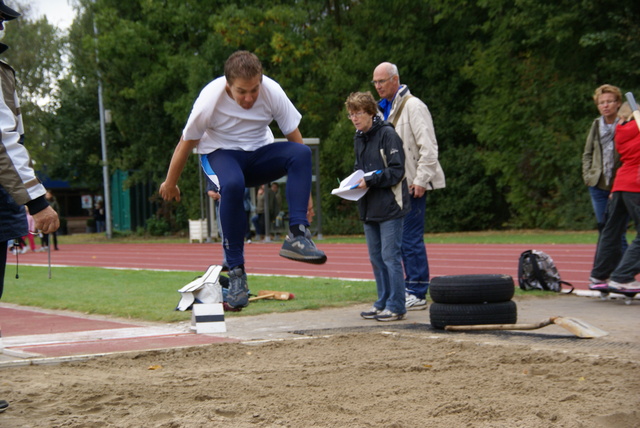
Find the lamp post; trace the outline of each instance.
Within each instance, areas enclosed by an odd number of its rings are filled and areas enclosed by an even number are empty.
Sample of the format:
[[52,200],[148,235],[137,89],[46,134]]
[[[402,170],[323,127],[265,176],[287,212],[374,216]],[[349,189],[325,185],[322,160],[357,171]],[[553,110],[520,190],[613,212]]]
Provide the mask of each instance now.
[[106,233],[107,239],[112,239],[111,204],[109,182],[109,175],[107,151],[106,138],[106,125],[105,111],[103,101],[103,90],[101,77],[101,73],[99,69],[99,61],[97,45],[98,32],[96,24],[94,19],[93,26],[96,39],[96,59],[98,83],[98,100],[99,106],[100,128],[101,138],[102,160],[103,178],[104,198]]

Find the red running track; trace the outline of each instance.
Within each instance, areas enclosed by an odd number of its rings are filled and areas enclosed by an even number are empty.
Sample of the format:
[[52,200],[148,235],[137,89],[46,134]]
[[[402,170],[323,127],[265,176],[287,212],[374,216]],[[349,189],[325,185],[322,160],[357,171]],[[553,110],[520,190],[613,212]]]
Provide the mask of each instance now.
[[[431,276],[470,274],[510,274],[517,282],[517,265],[520,252],[533,248],[547,252],[555,261],[563,280],[570,282],[578,289],[588,289],[588,279],[596,245],[538,245],[534,247],[523,244],[427,244]],[[209,265],[222,263],[222,247],[220,243],[186,243],[182,244],[72,244],[61,246],[61,251],[51,251],[51,262],[53,266],[88,266],[132,269],[173,270],[204,272]],[[327,253],[328,261],[323,265],[315,265],[296,262],[279,257],[280,243],[255,243],[245,245],[245,264],[249,274],[305,276],[374,280],[365,244],[324,244],[318,240],[317,246]],[[19,264],[47,265],[47,253],[29,253],[19,256]],[[8,253],[8,264],[15,264],[15,256]]]

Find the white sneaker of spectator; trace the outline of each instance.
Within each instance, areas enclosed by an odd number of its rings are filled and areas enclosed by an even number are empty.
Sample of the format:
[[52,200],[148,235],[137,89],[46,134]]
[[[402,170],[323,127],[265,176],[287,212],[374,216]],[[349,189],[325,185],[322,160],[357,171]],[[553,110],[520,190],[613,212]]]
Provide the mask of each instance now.
[[405,293],[405,306],[407,311],[423,310],[427,309],[427,304],[426,299],[421,299],[414,295],[410,293]]

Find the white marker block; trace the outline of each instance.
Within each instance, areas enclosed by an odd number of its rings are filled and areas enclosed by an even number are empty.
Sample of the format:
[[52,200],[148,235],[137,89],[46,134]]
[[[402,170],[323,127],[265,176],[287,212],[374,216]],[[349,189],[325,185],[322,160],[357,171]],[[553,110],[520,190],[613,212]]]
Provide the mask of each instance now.
[[222,333],[226,332],[226,325],[224,319],[224,309],[222,303],[212,303],[208,304],[193,304],[192,313],[192,325],[195,325],[196,333]]

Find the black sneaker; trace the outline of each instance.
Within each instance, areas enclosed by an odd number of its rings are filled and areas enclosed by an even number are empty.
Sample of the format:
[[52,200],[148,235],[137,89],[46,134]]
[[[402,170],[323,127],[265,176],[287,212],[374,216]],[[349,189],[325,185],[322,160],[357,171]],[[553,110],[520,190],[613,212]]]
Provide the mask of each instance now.
[[360,314],[362,318],[367,319],[375,319],[375,315],[376,316],[382,312],[382,310],[377,308],[373,306],[367,311],[361,312]]
[[281,249],[279,255],[286,258],[297,261],[315,264],[324,264],[327,259],[325,253],[317,248],[311,239],[308,229],[305,232],[305,236],[297,236],[295,237],[290,234],[286,237]]
[[9,404],[8,402],[4,400],[0,400],[0,413],[4,412],[9,406]]
[[233,308],[242,308],[248,306],[249,302],[249,295],[246,274],[242,268],[236,267],[237,268],[230,269],[228,274],[229,278],[229,287],[227,297],[227,303]]

